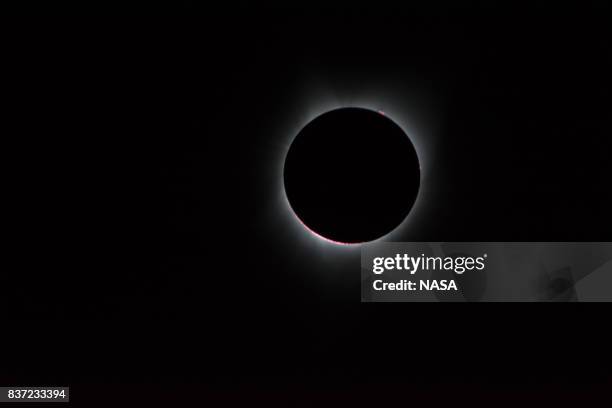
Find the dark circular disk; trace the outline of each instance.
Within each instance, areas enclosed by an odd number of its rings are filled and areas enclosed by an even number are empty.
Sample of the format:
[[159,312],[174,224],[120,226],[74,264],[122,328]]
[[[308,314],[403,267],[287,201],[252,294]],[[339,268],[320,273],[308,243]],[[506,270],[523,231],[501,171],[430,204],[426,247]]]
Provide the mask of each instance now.
[[397,227],[409,213],[417,197],[420,181],[420,168],[416,150],[408,137],[398,125],[381,113],[361,108],[340,108],[320,115],[305,126],[294,139],[288,151],[284,165],[284,184],[287,198],[294,213],[307,228],[320,236],[339,243],[360,243],[374,240],[387,234]]

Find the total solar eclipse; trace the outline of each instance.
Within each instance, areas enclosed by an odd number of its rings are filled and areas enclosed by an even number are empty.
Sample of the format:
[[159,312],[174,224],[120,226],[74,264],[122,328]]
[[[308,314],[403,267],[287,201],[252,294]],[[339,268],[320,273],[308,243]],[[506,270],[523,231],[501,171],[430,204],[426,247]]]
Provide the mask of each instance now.
[[383,237],[400,225],[409,213],[415,202],[420,184],[420,167],[416,151],[410,139],[398,125],[382,113],[367,109],[350,107],[332,110],[317,117],[300,130],[290,146],[285,159],[283,176],[286,195],[292,210],[304,226],[316,235],[339,244],[354,244],[367,242]]

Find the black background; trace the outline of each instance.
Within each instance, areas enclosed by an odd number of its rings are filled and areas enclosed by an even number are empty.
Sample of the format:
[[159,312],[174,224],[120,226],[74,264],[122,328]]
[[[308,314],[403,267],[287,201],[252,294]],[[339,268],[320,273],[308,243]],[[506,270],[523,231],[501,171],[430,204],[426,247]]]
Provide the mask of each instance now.
[[[319,247],[289,233],[286,217],[274,216],[279,147],[288,141],[277,129],[310,103],[299,91],[312,75],[335,89],[353,89],[368,80],[392,77],[399,87],[412,83],[428,90],[426,116],[436,125],[435,176],[426,218],[400,239],[419,241],[607,241],[610,237],[612,198],[610,183],[610,77],[609,8],[594,2],[575,7],[537,3],[529,8],[472,4],[390,5],[351,2],[335,6],[320,4],[296,6],[239,4],[211,9],[186,3],[168,8],[159,4],[123,8],[87,8],[81,17],[22,17],[5,26],[8,102],[6,114],[7,163],[8,221],[17,223],[6,251],[18,259],[2,271],[3,357],[0,382],[8,384],[72,384],[74,400],[92,402],[92,396],[109,383],[131,398],[126,383],[161,397],[226,401],[280,400],[377,402],[413,398],[453,399],[456,394],[506,396],[590,398],[609,387],[610,336],[606,330],[609,308],[603,304],[359,304],[359,257],[334,251],[321,258]],[[201,392],[200,397],[183,393],[191,387]]]

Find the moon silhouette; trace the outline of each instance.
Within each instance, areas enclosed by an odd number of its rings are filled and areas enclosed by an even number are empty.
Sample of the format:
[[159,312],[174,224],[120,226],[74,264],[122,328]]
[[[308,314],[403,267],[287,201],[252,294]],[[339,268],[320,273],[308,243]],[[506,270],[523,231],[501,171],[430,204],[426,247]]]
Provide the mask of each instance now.
[[420,167],[417,153],[410,139],[398,125],[382,113],[367,109],[350,107],[332,110],[317,117],[306,125],[297,135],[291,144],[285,159],[283,176],[286,196],[293,211],[304,227],[320,237],[338,244],[357,244],[371,241],[383,237],[400,225],[414,205],[420,185]]

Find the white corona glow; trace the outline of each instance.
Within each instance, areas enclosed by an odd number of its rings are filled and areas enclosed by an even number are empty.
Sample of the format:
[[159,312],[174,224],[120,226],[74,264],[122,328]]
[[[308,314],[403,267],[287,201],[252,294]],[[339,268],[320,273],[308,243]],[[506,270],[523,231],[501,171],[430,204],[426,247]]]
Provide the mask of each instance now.
[[353,246],[362,244],[362,242],[352,243],[337,241],[331,239],[323,236],[319,234],[307,226],[297,215],[293,209],[291,209],[294,215],[301,224],[305,229],[316,237],[323,240],[331,243],[337,245],[349,246]]
[[[421,232],[436,209],[428,206],[436,192],[436,186],[441,185],[440,180],[432,180],[440,176],[440,172],[433,170],[445,164],[435,162],[439,125],[443,123],[440,100],[433,97],[438,93],[431,85],[436,84],[417,80],[408,83],[403,75],[399,77],[390,71],[377,79],[369,75],[347,82],[332,80],[328,73],[316,73],[316,67],[308,70],[310,74],[303,74],[291,91],[291,100],[278,105],[278,110],[266,120],[269,135],[258,153],[260,162],[264,167],[263,172],[257,172],[264,191],[262,205],[257,210],[264,212],[258,228],[264,234],[274,236],[276,244],[302,256],[310,257],[316,264],[316,260],[326,262],[326,270],[340,267],[345,262],[355,262],[363,245],[380,241],[397,241],[422,240]],[[410,139],[416,151],[420,168],[420,185],[415,202],[407,217],[392,231],[379,239],[359,244],[341,245],[319,235],[304,225],[292,209],[285,192],[283,172],[286,155],[292,142],[302,128],[323,113],[345,107],[356,107],[382,112],[399,126]]]
[[[402,232],[413,218],[416,211],[420,206],[422,199],[423,181],[427,178],[423,170],[428,168],[423,165],[424,151],[424,145],[420,139],[414,135],[418,132],[413,132],[409,121],[402,120],[402,116],[397,113],[393,106],[387,106],[379,101],[373,103],[364,100],[360,102],[346,103],[340,103],[329,101],[325,103],[320,103],[317,109],[311,109],[308,114],[303,115],[297,126],[293,127],[289,133],[280,158],[280,167],[277,178],[284,208],[280,211],[290,215],[288,222],[294,227],[299,227],[301,235],[313,238],[329,247],[345,249],[358,248],[362,245],[373,243],[391,238]],[[409,139],[415,148],[419,164],[420,176],[420,184],[415,201],[409,213],[400,224],[387,234],[374,240],[360,243],[348,243],[335,241],[321,235],[309,228],[297,215],[291,206],[286,195],[284,184],[284,165],[287,153],[294,139],[305,126],[317,117],[332,110],[351,107],[371,110],[387,117],[399,126]]]

